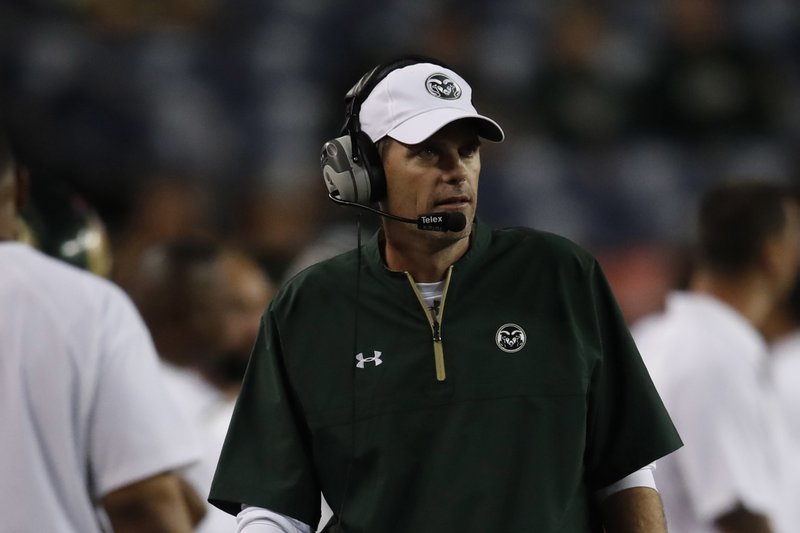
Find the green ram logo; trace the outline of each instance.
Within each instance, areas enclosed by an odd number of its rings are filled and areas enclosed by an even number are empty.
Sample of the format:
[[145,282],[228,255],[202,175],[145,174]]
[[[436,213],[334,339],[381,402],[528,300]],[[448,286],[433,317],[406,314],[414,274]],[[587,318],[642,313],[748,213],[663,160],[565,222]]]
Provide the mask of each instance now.
[[454,100],[461,97],[462,91],[458,85],[446,75],[441,73],[437,73],[428,77],[426,81],[426,88],[429,93],[435,97],[447,100]]
[[495,340],[498,347],[503,351],[509,353],[515,353],[522,349],[525,345],[527,340],[527,336],[524,330],[516,324],[509,323],[501,326],[496,333]]

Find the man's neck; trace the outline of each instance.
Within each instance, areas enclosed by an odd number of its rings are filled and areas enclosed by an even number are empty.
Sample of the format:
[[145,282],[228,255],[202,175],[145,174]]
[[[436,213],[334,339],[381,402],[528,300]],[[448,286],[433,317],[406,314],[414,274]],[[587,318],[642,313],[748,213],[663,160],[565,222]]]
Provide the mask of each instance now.
[[755,275],[745,276],[739,279],[731,279],[707,273],[700,273],[693,278],[691,285],[691,289],[696,292],[710,295],[726,303],[737,311],[755,327],[760,329],[764,324],[776,303],[775,290],[768,281],[761,276]]
[[0,241],[8,241],[16,239],[15,230],[16,229],[15,212],[11,209],[5,209],[0,205]]
[[199,369],[201,375],[205,381],[226,398],[232,400],[237,397],[241,389],[241,381],[231,381],[220,376],[211,369],[201,365]]
[[433,239],[429,240],[414,238],[405,239],[391,236],[387,231],[385,235],[384,248],[384,258],[389,269],[394,271],[409,272],[415,281],[424,283],[440,281],[445,277],[447,270],[467,252],[470,244],[469,236],[453,241],[437,240]]
[[13,167],[10,169],[4,169],[0,168],[0,240],[15,240],[17,210],[21,202],[20,195],[21,180]]
[[769,343],[774,342],[799,330],[800,324],[794,314],[789,303],[785,302],[775,307],[764,322],[761,328],[761,332]]

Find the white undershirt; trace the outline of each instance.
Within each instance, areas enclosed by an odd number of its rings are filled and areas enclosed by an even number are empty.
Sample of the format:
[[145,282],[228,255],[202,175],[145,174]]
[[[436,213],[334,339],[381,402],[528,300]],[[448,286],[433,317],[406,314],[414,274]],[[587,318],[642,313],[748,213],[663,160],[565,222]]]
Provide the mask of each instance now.
[[428,283],[416,283],[419,292],[425,303],[429,308],[433,306],[434,301],[441,300],[444,287],[444,279],[443,281]]
[[[258,507],[243,505],[242,510],[237,516],[237,533],[312,533],[311,526],[289,517]],[[612,484],[595,492],[597,500],[602,500],[615,493],[629,488],[640,487],[656,488],[653,472],[656,467],[655,461]],[[444,286],[444,281],[429,283],[417,283],[417,288],[427,307],[432,307],[436,300],[441,300]]]

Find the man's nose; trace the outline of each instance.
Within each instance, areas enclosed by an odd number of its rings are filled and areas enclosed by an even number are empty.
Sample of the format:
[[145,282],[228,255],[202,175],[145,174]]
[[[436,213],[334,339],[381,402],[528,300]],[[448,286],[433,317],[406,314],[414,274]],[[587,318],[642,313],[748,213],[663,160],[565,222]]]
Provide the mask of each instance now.
[[445,174],[446,181],[459,182],[466,179],[466,168],[465,163],[457,150],[452,150],[444,153],[440,158],[440,168]]

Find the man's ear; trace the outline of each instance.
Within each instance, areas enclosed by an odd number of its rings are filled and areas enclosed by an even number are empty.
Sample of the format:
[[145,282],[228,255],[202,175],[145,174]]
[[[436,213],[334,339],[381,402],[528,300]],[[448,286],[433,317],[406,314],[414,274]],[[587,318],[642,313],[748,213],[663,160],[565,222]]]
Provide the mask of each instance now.
[[797,275],[796,270],[796,260],[792,260],[789,254],[797,253],[793,249],[788,246],[786,236],[782,234],[770,237],[765,243],[760,254],[760,264],[763,272],[773,280],[776,281],[793,279]]
[[763,243],[759,256],[759,262],[762,269],[766,272],[770,274],[776,271],[779,263],[781,249],[780,240],[777,236],[771,236]]

